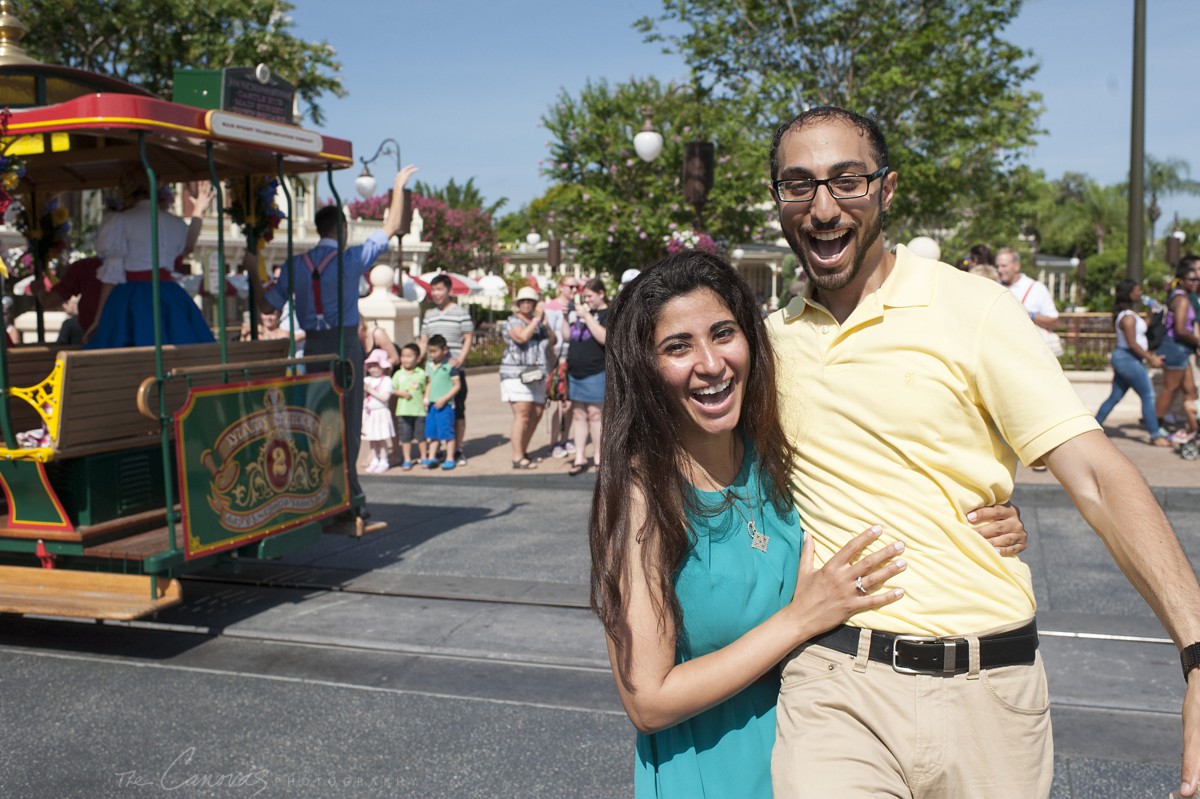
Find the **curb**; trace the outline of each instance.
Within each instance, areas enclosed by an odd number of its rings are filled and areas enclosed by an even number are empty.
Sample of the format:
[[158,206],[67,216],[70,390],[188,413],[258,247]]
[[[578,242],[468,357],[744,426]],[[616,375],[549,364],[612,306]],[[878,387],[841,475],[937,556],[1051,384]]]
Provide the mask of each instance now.
[[[1025,504],[1032,506],[1054,506],[1073,505],[1070,496],[1058,483],[1048,484],[1018,483],[1014,490],[1014,497],[1018,505]],[[1193,510],[1200,506],[1200,487],[1186,486],[1151,486],[1151,490],[1156,500],[1164,510]]]

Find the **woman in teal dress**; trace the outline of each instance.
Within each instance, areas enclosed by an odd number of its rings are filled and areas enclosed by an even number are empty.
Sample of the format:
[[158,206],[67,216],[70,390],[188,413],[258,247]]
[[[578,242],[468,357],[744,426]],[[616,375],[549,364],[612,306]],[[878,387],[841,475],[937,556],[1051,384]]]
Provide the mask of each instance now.
[[[817,570],[791,499],[789,481],[794,452],[783,433],[776,404],[775,367],[754,294],[737,272],[716,256],[690,251],[661,261],[623,289],[609,312],[607,348],[607,384],[601,463],[589,527],[592,555],[592,606],[604,625],[618,692],[637,731],[635,786],[637,797],[771,797],[770,756],[775,737],[776,665],[795,647],[862,610],[896,601],[903,593],[885,582],[905,567],[899,541],[863,554],[884,532],[873,525]],[[1023,546],[1024,532],[1014,512],[1003,508],[980,510],[981,532],[999,547]]]

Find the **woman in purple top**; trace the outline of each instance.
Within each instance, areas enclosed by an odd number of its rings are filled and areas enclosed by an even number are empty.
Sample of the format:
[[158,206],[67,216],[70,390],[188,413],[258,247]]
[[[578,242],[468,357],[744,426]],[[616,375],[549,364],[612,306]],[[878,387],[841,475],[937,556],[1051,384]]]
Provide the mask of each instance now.
[[564,336],[569,343],[567,355],[568,395],[572,402],[573,430],[576,457],[567,473],[576,477],[589,467],[584,451],[590,434],[594,449],[593,462],[599,467],[602,429],[601,412],[604,403],[606,322],[608,308],[605,285],[600,279],[591,279],[584,287],[581,293],[576,295],[574,321],[564,320]]
[[1182,390],[1186,429],[1176,432],[1172,439],[1177,443],[1183,443],[1195,436],[1197,431],[1197,388],[1192,379],[1188,361],[1200,343],[1195,331],[1196,315],[1188,294],[1200,290],[1200,275],[1194,261],[1186,260],[1177,270],[1167,302],[1167,309],[1164,322],[1168,333],[1157,351],[1163,357],[1163,390],[1157,401],[1156,410],[1159,419],[1165,415],[1178,392]]

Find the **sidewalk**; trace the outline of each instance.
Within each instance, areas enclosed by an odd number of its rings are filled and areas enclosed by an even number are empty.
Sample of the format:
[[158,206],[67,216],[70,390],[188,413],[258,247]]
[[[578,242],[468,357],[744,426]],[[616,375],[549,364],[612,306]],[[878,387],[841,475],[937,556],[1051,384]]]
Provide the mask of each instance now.
[[[550,458],[548,414],[544,416],[531,442],[529,455],[544,458],[538,469],[522,472],[512,471],[509,437],[513,417],[509,405],[500,401],[498,375],[495,367],[468,371],[469,386],[466,443],[467,467],[448,472],[416,468],[407,473],[394,466],[387,475],[421,475],[436,479],[505,474],[520,474],[532,477],[542,474],[566,474],[571,460]],[[1138,396],[1131,390],[1106,420],[1106,429],[1115,445],[1142,471],[1150,485],[1157,487],[1200,487],[1200,461],[1184,461],[1175,450],[1151,446],[1140,422],[1140,406]],[[1088,410],[1095,411],[1110,393],[1112,371],[1066,373]],[[1051,474],[1018,467],[1017,483],[1036,485],[1057,483]],[[394,453],[392,463],[399,462],[399,453]],[[363,464],[370,459],[366,453]]]
[[[469,465],[447,472],[439,469],[427,470],[417,467],[408,473],[394,466],[384,474],[423,476],[440,479],[506,474],[520,474],[535,477],[540,474],[566,474],[571,464],[570,458],[556,459],[550,457],[549,413],[545,414],[530,443],[529,454],[531,458],[543,458],[537,469],[525,471],[513,471],[510,441],[513,416],[510,405],[500,400],[499,380],[497,367],[480,367],[467,370],[468,392],[465,454]],[[370,456],[364,441],[360,466],[360,475]],[[394,452],[391,461],[394,465],[401,460],[399,452]]]
[[[1129,391],[1105,421],[1106,431],[1115,446],[1138,467],[1150,485],[1157,488],[1200,487],[1200,461],[1184,461],[1176,450],[1151,446],[1148,434],[1140,422],[1141,414],[1140,400],[1135,392]],[[1066,373],[1079,395],[1085,407],[1094,412],[1110,394],[1112,381],[1112,370]],[[1036,484],[1057,484],[1050,472],[1036,472],[1019,466],[1016,478],[1018,483]]]

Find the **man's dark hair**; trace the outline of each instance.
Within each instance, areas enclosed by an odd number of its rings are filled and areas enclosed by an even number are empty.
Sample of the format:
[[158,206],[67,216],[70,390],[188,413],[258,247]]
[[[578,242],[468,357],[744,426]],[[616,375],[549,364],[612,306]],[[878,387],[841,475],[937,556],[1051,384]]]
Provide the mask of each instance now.
[[452,287],[452,282],[449,276],[445,274],[436,274],[429,282],[431,286],[436,285],[442,285],[449,291]]
[[1188,253],[1181,258],[1178,265],[1182,268],[1200,268],[1200,256],[1190,253]]
[[975,263],[980,264],[994,265],[994,257],[989,247],[985,244],[977,244],[970,248],[969,255]]
[[319,236],[323,238],[337,239],[337,226],[341,216],[341,212],[337,205],[328,205],[319,209],[316,213],[314,219],[315,225]]
[[436,346],[440,348],[447,348],[447,340],[442,334],[435,334],[430,336],[427,342],[427,346]]
[[778,128],[773,139],[770,154],[771,180],[777,180],[779,171],[778,152],[782,140],[787,133],[801,130],[811,125],[823,122],[838,121],[851,125],[868,138],[871,151],[877,162],[877,167],[890,166],[887,143],[878,124],[873,120],[843,108],[831,106],[822,106],[805,111]]

